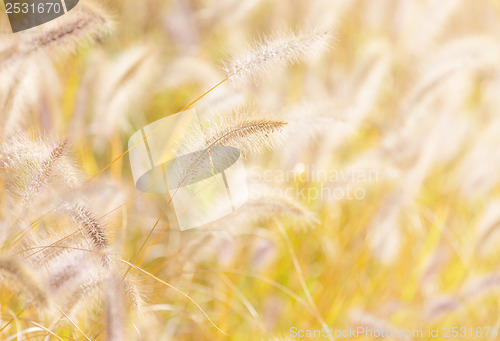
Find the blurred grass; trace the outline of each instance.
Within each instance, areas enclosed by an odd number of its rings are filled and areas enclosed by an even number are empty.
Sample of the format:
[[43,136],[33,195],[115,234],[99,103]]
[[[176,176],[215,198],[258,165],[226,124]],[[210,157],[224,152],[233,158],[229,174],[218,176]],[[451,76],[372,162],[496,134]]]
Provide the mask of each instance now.
[[[484,255],[477,254],[475,229],[488,203],[499,198],[500,185],[478,198],[468,197],[449,179],[463,160],[464,151],[452,161],[443,165],[436,162],[425,176],[411,203],[403,208],[397,224],[401,227],[401,252],[387,264],[374,257],[370,239],[370,227],[385,203],[401,184],[398,180],[386,179],[367,185],[365,200],[313,201],[307,203],[321,221],[318,227],[296,232],[293,220],[283,220],[306,283],[318,311],[329,327],[341,330],[352,325],[351,311],[362,310],[400,328],[425,330],[436,327],[498,327],[498,290],[487,291],[484,297],[469,301],[459,293],[472,278],[498,272],[499,251]],[[159,335],[170,335],[172,340],[258,340],[288,334],[292,326],[302,329],[321,329],[321,323],[309,305],[288,249],[276,225],[268,221],[234,237],[230,245],[234,254],[222,264],[221,249],[208,249],[202,261],[171,278],[168,270],[174,260],[162,257],[161,252],[168,247],[168,222],[163,222],[148,245],[139,266],[185,291],[202,307],[216,324],[231,336],[226,337],[207,323],[191,303],[173,291],[145,277],[144,284],[149,305],[171,304],[177,311],[148,312],[136,319],[151,320]],[[369,44],[374,42],[382,44],[380,55],[391,59],[389,77],[381,86],[376,99],[353,136],[344,140],[339,147],[321,155],[311,148],[306,158],[323,161],[332,169],[341,168],[376,148],[384,165],[390,163],[391,156],[381,156],[385,150],[381,145],[387,135],[396,134],[405,121],[398,112],[404,95],[412,89],[420,75],[415,66],[442,44],[473,32],[498,38],[500,2],[491,0],[461,2],[459,15],[450,14],[450,29],[443,28],[424,51],[394,31],[391,20],[396,16],[394,8],[404,1],[380,1],[380,10],[371,21],[367,19],[373,6],[360,0],[346,6],[335,26],[337,37],[333,51],[314,65],[301,65],[290,68],[286,83],[276,91],[283,95],[275,105],[288,108],[308,98],[304,93],[325,93],[350,105],[375,63],[362,64]],[[235,23],[225,26],[221,23],[232,13],[214,13],[211,24],[202,25],[197,12],[217,5],[215,1],[189,1],[188,15],[198,24],[199,44],[194,56],[183,52],[165,26],[174,7],[184,5],[183,1],[166,2],[154,0],[143,2],[125,0],[106,3],[114,14],[117,25],[115,34],[91,46],[79,47],[78,53],[55,63],[62,87],[60,116],[53,116],[53,133],[61,135],[71,134],[71,123],[85,72],[95,66],[90,60],[96,51],[111,61],[123,51],[136,45],[153,45],[158,57],[155,82],[168,79],[167,67],[177,59],[193,57],[216,66],[237,41],[243,46],[260,35],[286,26],[293,27],[313,18],[302,18],[310,4],[299,1],[263,1]],[[206,90],[199,80],[191,80],[173,88],[156,86],[146,89],[148,98],[141,110],[117,117],[126,121],[128,127],[104,138],[106,148],[96,148],[96,136],[89,128],[74,144],[83,169],[90,178],[126,149],[130,133],[139,128],[141,123],[153,121],[178,111]],[[133,258],[165,203],[164,198],[146,195],[136,203],[132,203],[108,219],[113,230],[126,229],[122,258]],[[440,318],[428,320],[422,316],[428,302],[442,294],[452,296],[465,304]],[[475,77],[468,96],[462,100],[464,113],[481,126],[480,106],[484,102],[482,77]],[[274,247],[271,257],[263,267],[256,269],[252,263],[256,243],[267,238]],[[127,156],[103,176],[133,186]],[[78,324],[84,330],[101,330],[105,322],[97,315],[90,314]],[[449,255],[431,276],[424,276],[432,257],[442,250]],[[265,85],[246,88],[249,98],[257,103],[271,87]],[[21,305],[8,293],[0,293],[0,305],[20,309]],[[99,124],[99,114],[90,105],[85,117],[85,125]],[[69,326],[55,329],[60,337],[83,339]],[[262,164],[281,164],[279,156],[269,153],[261,157]],[[408,139],[418,144],[427,138],[417,133]],[[478,14],[490,10],[491,25]],[[324,12],[333,11],[337,8],[323,0]],[[148,206],[146,220],[136,205]],[[149,330],[144,340],[154,340],[155,330]],[[411,159],[407,168],[401,167],[402,175],[412,169]],[[407,160],[394,157],[394,164],[405,164]],[[267,229],[264,238],[255,228]],[[324,135],[319,135],[320,144],[327,139]],[[480,132],[471,135],[469,145]],[[312,182],[300,186],[320,186]],[[474,16],[466,16],[470,7]],[[280,76],[272,80],[280,84]],[[497,340],[497,336],[482,339]]]

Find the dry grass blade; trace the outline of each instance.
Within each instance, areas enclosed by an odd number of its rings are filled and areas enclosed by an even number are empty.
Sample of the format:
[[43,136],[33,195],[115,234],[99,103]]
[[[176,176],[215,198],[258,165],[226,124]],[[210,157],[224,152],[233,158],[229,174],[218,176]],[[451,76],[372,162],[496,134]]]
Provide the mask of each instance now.
[[170,288],[171,288],[185,297],[195,305],[202,313],[212,325],[213,326],[218,330],[225,335],[228,335],[213,322],[207,314],[196,301],[188,295],[179,289],[164,281],[143,269],[131,263],[119,258],[115,258],[119,261],[129,266],[129,268],[133,268],[152,278],[166,286]]
[[[282,224],[275,218],[274,222],[282,235],[291,258],[298,278],[307,300],[309,304],[311,310],[314,314],[323,327],[328,329],[328,325],[322,316],[310,292],[304,277],[299,261],[295,252],[292,244],[286,231]],[[332,334],[327,337],[331,340],[333,339]]]

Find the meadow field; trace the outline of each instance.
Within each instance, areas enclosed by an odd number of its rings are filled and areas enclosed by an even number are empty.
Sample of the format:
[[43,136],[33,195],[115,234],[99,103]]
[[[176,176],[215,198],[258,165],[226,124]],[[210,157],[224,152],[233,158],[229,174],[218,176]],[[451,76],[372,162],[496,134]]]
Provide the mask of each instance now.
[[[153,341],[186,340],[288,341],[293,340],[500,340],[500,0],[109,0],[82,0],[64,16],[28,30],[12,34],[4,4],[0,5],[0,340],[149,340]],[[137,184],[136,159],[145,141],[173,138],[160,129],[145,133],[146,125],[195,113],[201,127],[171,143],[175,156],[207,154],[204,171],[194,158],[179,182],[179,192],[151,193]],[[222,169],[233,165],[235,151],[244,175],[228,185],[225,173],[223,178],[232,206],[211,192],[193,200],[184,213],[178,210],[181,192],[208,176],[222,183],[215,152],[222,150]],[[230,213],[185,230],[179,217],[193,215],[204,206],[207,214],[230,208]],[[243,193],[245,201],[235,207],[232,200]],[[129,142],[135,132],[143,132],[137,143]]]

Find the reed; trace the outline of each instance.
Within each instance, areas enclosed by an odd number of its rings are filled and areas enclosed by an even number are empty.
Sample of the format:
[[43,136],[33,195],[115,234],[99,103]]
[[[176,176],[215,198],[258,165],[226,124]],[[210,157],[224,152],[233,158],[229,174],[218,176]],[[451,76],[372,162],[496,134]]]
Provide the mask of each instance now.
[[[487,326],[498,326],[499,261],[500,119],[498,113],[500,80],[499,3],[491,0],[460,1],[452,0],[359,1],[185,0],[112,0],[103,5],[91,0],[82,0],[68,14],[30,30],[10,35],[6,15],[0,16],[0,340],[291,340],[290,328],[342,330],[361,327],[377,330],[440,330],[440,341],[445,327],[482,328],[484,340]],[[138,192],[131,175],[128,152],[145,144],[126,147],[131,134],[147,124],[190,108],[196,109],[200,124],[176,144],[180,185],[197,183],[169,196]],[[237,162],[244,167],[251,199],[221,218],[194,229],[179,231],[173,199],[186,200],[206,182],[219,179],[213,174]],[[209,204],[221,211],[229,204],[204,191],[205,199],[185,206]]]

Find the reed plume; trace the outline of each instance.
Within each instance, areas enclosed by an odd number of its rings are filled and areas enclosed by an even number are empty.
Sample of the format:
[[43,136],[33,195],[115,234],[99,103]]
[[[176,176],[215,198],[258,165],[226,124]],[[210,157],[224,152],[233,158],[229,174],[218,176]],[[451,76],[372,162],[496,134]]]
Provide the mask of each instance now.
[[98,220],[95,216],[84,204],[81,203],[74,206],[69,210],[73,218],[78,225],[79,229],[83,232],[91,242],[91,244],[95,249],[100,250],[107,248],[109,245],[108,238],[105,231],[103,226]]
[[30,57],[35,56],[40,53],[43,54],[53,55],[55,50],[74,50],[79,43],[85,40],[91,40],[102,36],[111,30],[112,26],[112,22],[106,12],[96,5],[88,2],[84,2],[79,4],[76,8],[66,14],[57,20],[48,23],[42,28],[36,28],[27,32],[18,33],[15,38],[5,39],[4,44],[0,44],[0,70],[14,63],[22,63],[28,61]]
[[[208,178],[211,172],[221,172],[230,166],[239,158],[240,154],[244,156],[250,153],[275,147],[282,139],[280,135],[287,123],[283,121],[264,118],[256,119],[229,116],[210,122],[203,127],[203,133],[186,137],[179,149],[182,154],[187,155],[182,163],[176,165],[175,170],[179,175],[178,187],[196,180]],[[232,148],[217,150],[217,146]]]
[[53,149],[47,159],[43,161],[41,165],[38,173],[30,184],[27,188],[24,196],[23,201],[28,202],[31,197],[39,191],[42,186],[47,180],[50,176],[54,167],[63,155],[67,146],[68,140],[65,140],[62,142]]
[[275,38],[268,38],[256,43],[244,53],[225,62],[224,66],[227,76],[233,80],[250,80],[255,81],[259,76],[296,63],[305,59],[316,57],[328,47],[332,34],[331,29],[317,29],[298,33],[291,32]]
[[[495,326],[500,284],[498,243],[500,176],[498,93],[500,85],[499,10],[492,0],[317,1],[234,0],[110,1],[118,26],[112,37],[107,34],[113,20],[92,0],[83,0],[67,14],[38,27],[12,35],[5,16],[0,17],[0,249],[0,339],[85,339],[80,330],[91,340],[214,340],[223,338],[186,299],[193,301],[234,340],[247,339],[283,341],[290,339],[290,325],[304,329],[364,327],[379,330],[443,328],[463,324],[472,329]],[[178,146],[178,154],[162,153],[165,139],[148,139],[136,146],[164,156],[161,160],[178,160],[185,187],[175,195],[169,187],[170,197],[137,192],[127,162],[126,140],[134,131],[171,113],[196,108],[200,124]],[[250,179],[256,170],[267,187],[241,205],[228,207],[226,196],[210,191],[207,181],[216,181],[223,194],[247,194],[239,185]],[[210,213],[228,213],[221,219],[181,232],[174,220],[210,203]],[[217,66],[224,49],[235,55],[220,70]],[[337,23],[337,29],[301,29],[310,25]],[[239,54],[237,49],[261,34],[267,35]],[[237,89],[230,86],[232,80],[250,85]],[[265,116],[255,115],[244,106],[253,106]],[[238,161],[238,166],[217,174]],[[145,303],[140,294],[150,291]]]
[[272,149],[282,141],[280,134],[288,123],[284,121],[265,118],[244,118],[240,116],[230,116],[212,124],[209,124],[205,131],[206,139],[205,137],[204,147],[207,148],[214,146],[229,146],[237,148],[244,154],[258,152],[267,149]]
[[[21,206],[28,206],[28,200],[31,206],[39,204],[45,206],[52,205],[54,210],[58,204],[58,200],[53,200],[56,198],[60,199],[69,191],[74,190],[80,183],[82,179],[81,172],[75,164],[73,158],[68,149],[69,142],[65,140],[60,141],[49,137],[44,137],[34,134],[18,133],[4,139],[0,146],[0,165],[11,170],[4,178],[11,192],[19,196]],[[50,201],[43,202],[47,197],[51,197]],[[28,209],[25,214],[29,212],[36,212]]]

